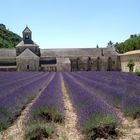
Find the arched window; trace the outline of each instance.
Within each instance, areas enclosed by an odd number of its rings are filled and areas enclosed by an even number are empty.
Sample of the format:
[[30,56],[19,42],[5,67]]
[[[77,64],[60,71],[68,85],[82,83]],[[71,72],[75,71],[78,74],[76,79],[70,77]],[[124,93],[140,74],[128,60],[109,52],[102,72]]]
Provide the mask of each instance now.
[[100,57],[98,57],[97,60],[97,71],[100,71]]
[[108,59],[108,71],[111,71],[112,69],[112,60],[110,56]]
[[27,33],[25,36],[26,39],[29,39],[29,35]]
[[87,61],[88,65],[88,71],[91,71],[91,67],[92,63],[91,64],[91,59],[92,58],[88,57],[88,63]]
[[79,62],[80,58],[78,56],[77,61],[77,71],[79,71]]
[[27,70],[29,70],[29,65],[27,65]]

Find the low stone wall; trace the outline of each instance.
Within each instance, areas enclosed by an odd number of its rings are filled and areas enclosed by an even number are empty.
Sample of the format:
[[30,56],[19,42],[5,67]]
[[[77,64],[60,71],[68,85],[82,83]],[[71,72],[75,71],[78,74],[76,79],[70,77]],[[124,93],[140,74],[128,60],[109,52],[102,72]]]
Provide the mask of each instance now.
[[17,71],[17,67],[15,66],[0,66],[0,71]]
[[50,64],[48,65],[41,65],[40,70],[41,71],[54,72],[58,71],[57,70],[57,65],[55,64],[51,64],[53,65]]

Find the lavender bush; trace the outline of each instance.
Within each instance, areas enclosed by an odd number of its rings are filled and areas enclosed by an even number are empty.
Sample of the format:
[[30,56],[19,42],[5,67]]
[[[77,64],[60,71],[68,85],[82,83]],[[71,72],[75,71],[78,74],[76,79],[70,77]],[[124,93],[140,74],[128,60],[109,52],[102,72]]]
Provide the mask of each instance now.
[[11,93],[16,92],[16,90],[20,90],[20,87],[22,90],[22,86],[23,87],[30,84],[38,79],[39,79],[45,75],[43,73],[39,73],[36,75],[35,75],[31,73],[31,76],[27,77],[24,76],[24,80],[23,78],[19,79],[18,80],[14,82],[10,82],[10,83],[3,86],[0,86],[0,100],[4,97],[10,95],[8,94],[13,94]]
[[97,96],[88,91],[84,88],[79,85],[68,76],[67,75],[67,74],[62,75],[64,76],[65,83],[69,93],[70,98],[72,101],[72,103],[76,110],[78,118],[78,126],[87,133],[89,133],[95,127],[96,127],[101,124],[112,124],[116,123],[120,121],[119,116],[118,118],[117,113],[114,108],[102,100]]
[[50,83],[46,89],[44,90],[39,98],[32,107],[29,113],[29,121],[31,122],[36,121],[34,122],[41,121],[49,121],[58,122],[62,122],[64,117],[64,110],[63,95],[61,89],[61,84],[59,72],[58,74],[57,72],[54,78]]
[[46,73],[43,74],[38,77],[41,77],[31,83],[19,88],[19,89],[15,91],[11,94],[7,94],[7,95],[0,99],[0,125],[1,131],[4,127],[5,128],[13,122],[20,113],[22,109],[26,106],[27,103],[34,98],[42,87],[45,86],[46,83],[49,79],[52,74],[49,75]]
[[[114,82],[108,84],[105,82],[97,82],[97,80],[94,80],[91,79],[90,78],[91,77],[94,79],[94,73],[92,71],[92,76],[91,75],[91,73],[89,73],[90,77],[88,78],[90,79],[85,78],[85,74],[86,73],[82,72],[79,74],[73,73],[69,74],[74,77],[74,78],[85,85],[86,88],[92,91],[98,96],[99,96],[111,105],[118,108],[126,114],[124,115],[132,116],[130,117],[135,116],[136,112],[137,114],[139,109],[140,111],[140,95],[139,90],[140,92],[140,88],[139,84],[136,84],[132,82],[133,80],[138,82],[138,79],[140,82],[140,78],[135,76],[135,75],[130,74],[130,75],[123,73],[120,72],[120,76],[121,74],[124,79],[120,80],[120,82],[116,84],[116,79],[121,79],[121,78],[118,74],[118,72],[117,71],[115,76],[115,72],[113,72],[112,77],[112,79],[108,72],[101,73],[102,76],[102,73],[104,78],[106,73],[106,79],[110,79]],[[127,75],[128,77],[128,82],[131,78],[131,85],[126,82],[126,81],[123,84],[121,81],[124,81],[122,80],[127,79]],[[135,102],[129,103],[132,99],[133,101],[135,97]],[[116,86],[116,88],[114,88],[114,86],[115,84]],[[95,77],[97,77],[96,74],[95,72]],[[112,72],[110,72],[111,75]],[[87,72],[86,74],[88,75]],[[122,88],[119,88],[120,87]]]

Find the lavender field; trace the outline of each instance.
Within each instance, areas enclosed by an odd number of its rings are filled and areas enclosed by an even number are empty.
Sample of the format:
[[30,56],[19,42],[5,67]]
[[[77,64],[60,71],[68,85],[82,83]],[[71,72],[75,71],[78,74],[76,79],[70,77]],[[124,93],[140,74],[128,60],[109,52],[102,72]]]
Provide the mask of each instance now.
[[[21,115],[24,110],[27,110],[22,117],[22,121],[24,125],[20,126],[26,128],[24,134],[25,139],[41,139],[50,137],[58,129],[56,129],[59,125],[65,129],[68,133],[66,137],[69,139],[72,139],[68,135],[72,129],[76,129],[80,135],[78,136],[83,135],[91,139],[95,139],[99,137],[106,137],[102,134],[98,134],[99,127],[103,132],[105,127],[107,127],[112,130],[105,131],[107,138],[110,134],[110,131],[115,131],[116,128],[123,124],[123,121],[127,118],[131,119],[131,121],[140,120],[140,77],[134,75],[134,74],[119,72],[77,72],[67,73],[69,72],[62,73],[28,72],[0,72],[0,132],[8,131],[10,133],[8,129],[13,126],[18,119]],[[75,114],[75,119],[73,122],[73,116],[70,114]],[[73,125],[68,128],[69,123]],[[82,138],[74,138],[77,140]],[[51,139],[58,139],[55,137]],[[47,134],[45,133],[47,130]]]

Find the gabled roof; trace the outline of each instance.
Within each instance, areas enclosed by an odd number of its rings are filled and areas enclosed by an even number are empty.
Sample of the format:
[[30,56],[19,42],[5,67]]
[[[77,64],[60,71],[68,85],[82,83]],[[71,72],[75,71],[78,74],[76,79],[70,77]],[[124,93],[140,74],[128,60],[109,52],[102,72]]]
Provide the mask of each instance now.
[[25,44],[23,40],[19,43],[18,43],[16,47],[24,47],[28,46],[26,47],[31,46],[36,46],[34,47],[38,46],[39,47],[34,41],[33,44]]
[[115,56],[116,55],[117,57],[118,53],[117,53],[114,48],[68,48],[66,49],[63,48],[59,49],[43,49],[39,50],[41,51],[41,57],[47,57],[45,56],[50,57],[90,57],[88,56],[100,57],[101,55],[101,50],[103,50],[104,55],[107,56],[113,56],[111,55]]
[[31,49],[26,48],[28,49],[26,49],[18,56],[16,57],[19,58],[40,58],[38,56],[31,51],[29,50]]
[[120,56],[127,55],[129,55],[140,54],[140,50],[133,50],[135,51],[131,51],[121,54],[120,55]]
[[26,28],[22,31],[25,32],[30,33],[31,31],[27,25]]

